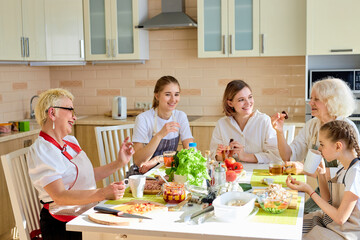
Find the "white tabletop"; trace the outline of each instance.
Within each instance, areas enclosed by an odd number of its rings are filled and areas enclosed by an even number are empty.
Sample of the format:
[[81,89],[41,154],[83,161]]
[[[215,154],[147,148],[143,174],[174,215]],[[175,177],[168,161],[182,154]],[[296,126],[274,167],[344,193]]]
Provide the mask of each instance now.
[[[135,223],[128,226],[113,226],[98,224],[89,220],[87,215],[95,211],[91,209],[82,215],[67,223],[67,230],[72,231],[82,231],[84,239],[109,239],[103,236],[107,234],[116,234],[116,239],[124,235],[135,235],[130,239],[140,239],[171,238],[194,239],[233,239],[241,237],[245,239],[302,239],[302,232],[304,205],[305,193],[299,192],[301,199],[296,225],[276,224],[254,222],[251,218],[245,219],[240,222],[236,222],[226,223],[218,221],[215,217],[211,218],[199,225],[192,225],[182,222],[175,222],[180,219],[183,212],[169,212],[159,213],[159,216],[155,217],[151,220],[145,220],[140,223]],[[243,181],[249,183],[250,181],[253,169],[267,169],[269,165],[263,164],[243,164],[247,174]],[[281,214],[273,216],[275,217],[281,217]]]

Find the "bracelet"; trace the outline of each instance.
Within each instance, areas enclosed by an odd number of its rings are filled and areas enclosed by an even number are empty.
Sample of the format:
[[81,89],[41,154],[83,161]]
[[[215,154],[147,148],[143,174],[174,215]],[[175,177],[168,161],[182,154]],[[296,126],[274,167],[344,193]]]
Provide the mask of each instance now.
[[314,190],[310,195],[310,199],[312,196],[315,192]]

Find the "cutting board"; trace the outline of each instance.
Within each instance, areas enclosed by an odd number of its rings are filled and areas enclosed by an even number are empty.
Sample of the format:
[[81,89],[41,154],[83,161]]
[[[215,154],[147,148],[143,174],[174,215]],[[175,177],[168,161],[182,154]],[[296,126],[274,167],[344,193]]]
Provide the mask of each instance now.
[[[134,223],[138,223],[143,221],[143,219],[119,217],[111,214],[99,213],[100,212],[95,212],[88,215],[88,218],[92,221],[96,223],[107,225],[128,226]],[[115,209],[126,212],[126,209],[130,207],[131,205],[145,203],[151,203],[155,205],[155,209],[149,212],[143,214],[141,215],[146,216],[152,218],[156,218],[157,214],[161,212],[167,212],[168,208],[163,204],[158,203],[156,202],[141,200],[132,200],[132,201],[112,207]]]
[[[161,192],[161,190],[144,190],[144,192],[143,193],[147,195],[155,195]],[[130,188],[129,192],[131,193],[132,192]]]
[[[289,206],[287,207],[290,209],[296,209],[297,207],[298,195],[298,191],[296,190],[286,190],[289,191],[291,194],[292,192],[292,199]],[[256,194],[256,193],[264,190],[265,189],[253,189],[253,193]],[[259,203],[257,202],[256,201],[255,206],[260,207]]]

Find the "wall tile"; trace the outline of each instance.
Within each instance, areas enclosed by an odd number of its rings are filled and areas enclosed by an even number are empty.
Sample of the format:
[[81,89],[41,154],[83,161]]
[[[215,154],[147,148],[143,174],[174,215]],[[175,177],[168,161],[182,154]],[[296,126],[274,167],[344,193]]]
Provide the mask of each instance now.
[[120,95],[120,89],[97,89],[96,94],[98,96],[115,96]]
[[75,87],[76,88],[81,87],[83,86],[83,82],[81,81],[60,81],[60,87],[65,88],[71,88]]
[[201,89],[182,89],[181,91],[181,95],[186,96],[201,96]]
[[157,81],[158,80],[135,80],[135,87],[154,87]]
[[12,86],[13,90],[24,90],[28,88],[28,86],[27,82],[14,82]]

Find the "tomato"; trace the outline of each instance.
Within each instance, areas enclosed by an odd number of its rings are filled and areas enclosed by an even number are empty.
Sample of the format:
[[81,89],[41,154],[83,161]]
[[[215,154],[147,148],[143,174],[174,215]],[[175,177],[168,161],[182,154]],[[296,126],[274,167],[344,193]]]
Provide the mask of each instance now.
[[224,161],[227,168],[228,169],[232,169],[234,164],[236,163],[235,159],[231,157],[232,158],[226,158],[225,161]]
[[232,167],[233,170],[237,173],[241,173],[241,172],[243,169],[243,165],[239,162],[235,162]]
[[231,182],[235,181],[237,177],[236,172],[232,170],[228,170],[226,173],[226,181]]

